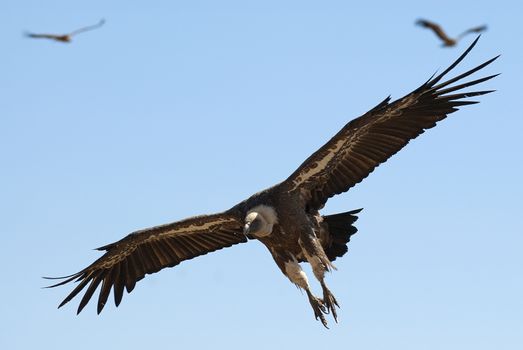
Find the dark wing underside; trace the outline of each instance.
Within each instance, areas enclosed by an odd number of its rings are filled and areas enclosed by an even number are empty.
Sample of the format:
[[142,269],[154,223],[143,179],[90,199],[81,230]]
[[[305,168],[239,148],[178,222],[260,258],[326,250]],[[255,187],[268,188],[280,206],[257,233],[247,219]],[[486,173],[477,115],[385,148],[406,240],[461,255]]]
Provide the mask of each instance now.
[[63,37],[63,35],[45,34],[26,33],[25,35],[30,38],[39,38],[57,40],[61,40],[59,39]]
[[77,313],[81,312],[92,296],[97,288],[101,283],[101,288],[97,304],[97,310],[99,314],[105,305],[112,287],[116,307],[120,304],[125,287],[129,294],[134,288],[137,281],[141,280],[147,274],[155,273],[166,267],[173,267],[181,262],[204,254],[247,241],[246,237],[242,233],[242,226],[241,221],[237,216],[225,213],[194,217],[177,222],[134,232],[117,242],[98,248],[107,252],[92,264],[76,274],[60,278],[65,280],[49,287],[55,287],[74,281],[79,283],[76,287],[62,302],[59,307],[66,304],[86,287],[88,287],[79,305]]
[[378,166],[404,147],[410,140],[415,138],[426,130],[432,128],[438,122],[457,110],[459,106],[473,104],[478,102],[463,100],[466,98],[486,94],[493,91],[479,91],[463,92],[459,90],[487,81],[497,75],[493,75],[468,82],[452,85],[490,64],[496,57],[464,73],[444,82],[439,81],[461,62],[476,44],[478,37],[472,44],[452,65],[439,75],[431,79],[411,93],[400,99],[391,103],[388,98],[364,115],[349,122],[330,140],[303,163],[282,185],[287,192],[300,191],[307,201],[310,209],[320,209],[330,197],[348,190],[366,177]]

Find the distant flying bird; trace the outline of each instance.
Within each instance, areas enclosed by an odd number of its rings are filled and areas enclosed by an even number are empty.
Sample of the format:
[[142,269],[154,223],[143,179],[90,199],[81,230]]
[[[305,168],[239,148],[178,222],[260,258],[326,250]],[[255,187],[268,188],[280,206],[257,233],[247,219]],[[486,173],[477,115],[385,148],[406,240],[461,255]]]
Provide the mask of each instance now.
[[97,24],[81,28],[71,32],[67,34],[58,35],[52,34],[42,34],[26,33],[26,36],[30,38],[38,38],[49,39],[61,42],[68,43],[72,41],[72,37],[80,33],[93,30],[98,28],[105,24],[105,19],[101,19]]
[[485,31],[488,27],[485,25],[480,26],[468,29],[462,33],[455,39],[448,37],[441,27],[437,24],[423,19],[420,19],[415,23],[423,27],[431,29],[443,42],[442,47],[452,47],[456,45],[461,38],[468,34],[473,33],[479,33]]
[[[105,254],[90,265],[75,274],[56,278],[64,280],[48,287],[55,287],[74,281],[79,283],[58,307],[63,306],[87,287],[78,307],[77,314],[86,306],[96,290],[101,285],[97,303],[97,313],[102,312],[112,288],[116,307],[120,304],[125,288],[129,294],[135,287],[136,282],[151,274],[201,255],[250,240],[257,240],[266,246],[280,270],[297,286],[305,291],[315,316],[327,328],[326,314],[331,313],[336,322],[338,302],[325,283],[325,273],[334,269],[333,261],[347,252],[347,245],[351,237],[357,231],[354,224],[361,209],[330,215],[321,215],[319,211],[330,197],[347,191],[368,176],[375,168],[404,147],[408,142],[432,127],[462,106],[479,102],[465,99],[486,94],[494,90],[463,92],[464,89],[486,81],[497,75],[492,75],[467,82],[460,81],[493,62],[496,57],[454,78],[441,82],[442,78],[461,62],[476,44],[478,39],[448,68],[399,100],[390,103],[390,96],[363,115],[349,122],[338,133],[300,165],[286,180],[254,195],[221,213],[191,217],[183,220],[134,232],[119,241],[97,248]],[[313,295],[306,275],[299,265],[308,261],[322,289],[322,298]],[[252,154],[245,162],[256,162],[256,154]],[[270,142],[262,136],[258,135],[257,142]]]

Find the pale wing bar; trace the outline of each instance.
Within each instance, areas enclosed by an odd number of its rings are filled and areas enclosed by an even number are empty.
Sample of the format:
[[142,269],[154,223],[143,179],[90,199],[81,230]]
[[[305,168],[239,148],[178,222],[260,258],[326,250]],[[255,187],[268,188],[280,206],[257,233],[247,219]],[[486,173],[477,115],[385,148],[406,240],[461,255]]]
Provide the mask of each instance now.
[[309,207],[318,209],[332,196],[346,191],[369,175],[375,168],[403,148],[410,140],[415,138],[426,130],[435,126],[437,122],[445,118],[460,106],[478,103],[462,99],[482,95],[492,92],[492,90],[465,92],[459,92],[459,90],[484,82],[496,76],[492,75],[450,87],[450,85],[478,71],[496,60],[498,56],[445,82],[439,83],[442,78],[463,60],[476,43],[477,38],[471,45],[455,62],[439,75],[431,79],[411,93],[400,99],[389,104],[387,99],[364,115],[350,122],[326,144],[304,162],[286,181],[290,191],[299,190],[307,190]]
[[246,238],[241,232],[241,222],[234,217],[217,214],[208,216],[196,217],[174,223],[143,230],[131,234],[121,240],[97,249],[108,251],[90,266],[75,274],[59,278],[64,280],[47,288],[56,287],[74,281],[79,283],[58,307],[62,307],[87,287],[78,307],[77,313],[81,312],[101,284],[97,305],[97,312],[100,313],[105,305],[112,287],[116,307],[120,304],[125,288],[129,294],[134,289],[136,282],[144,278],[146,274],[151,274],[167,267],[173,267],[183,261],[240,243],[247,242]]

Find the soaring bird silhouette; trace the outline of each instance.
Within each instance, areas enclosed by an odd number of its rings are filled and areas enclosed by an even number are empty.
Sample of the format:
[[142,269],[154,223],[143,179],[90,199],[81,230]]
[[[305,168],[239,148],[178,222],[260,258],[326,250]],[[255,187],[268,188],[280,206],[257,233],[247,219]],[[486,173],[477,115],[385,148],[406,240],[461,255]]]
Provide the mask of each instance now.
[[462,38],[466,35],[472,33],[479,33],[485,31],[488,27],[485,25],[474,27],[467,30],[462,33],[455,39],[448,37],[447,35],[439,25],[433,22],[427,21],[429,20],[420,19],[416,21],[416,24],[421,26],[425,28],[431,29],[443,42],[442,47],[451,47],[455,46],[458,42]]
[[[324,281],[325,273],[334,269],[333,261],[347,252],[347,244],[354,233],[357,210],[331,215],[323,215],[319,213],[330,197],[347,191],[368,176],[374,169],[400,150],[409,142],[462,106],[478,103],[467,98],[486,94],[493,91],[462,91],[497,76],[492,75],[466,82],[462,80],[493,62],[497,57],[446,81],[442,79],[461,62],[476,44],[477,40],[449,67],[437,76],[433,77],[409,94],[393,102],[389,97],[363,115],[347,123],[338,133],[300,165],[286,180],[254,195],[221,213],[192,217],[179,221],[134,232],[119,240],[97,249],[105,253],[90,265],[75,274],[57,278],[63,280],[49,287],[56,287],[73,281],[79,283],[58,306],[62,307],[86,288],[76,313],[83,309],[100,285],[97,306],[98,314],[104,308],[112,288],[116,307],[121,303],[125,288],[129,294],[135,288],[135,284],[147,275],[214,251],[251,240],[258,240],[267,247],[277,266],[290,281],[305,291],[315,316],[327,328],[326,314],[330,313],[336,322],[338,302]],[[300,262],[308,262],[323,291],[322,299],[313,295],[305,272],[301,269]],[[257,142],[275,142],[258,135]],[[256,161],[256,155],[252,155],[245,161]]]
[[58,35],[54,34],[45,34],[25,33],[25,35],[30,38],[45,39],[55,40],[59,42],[68,43],[72,42],[72,37],[80,33],[93,30],[98,28],[105,24],[105,20],[101,19],[97,24],[80,28],[71,32],[67,34]]

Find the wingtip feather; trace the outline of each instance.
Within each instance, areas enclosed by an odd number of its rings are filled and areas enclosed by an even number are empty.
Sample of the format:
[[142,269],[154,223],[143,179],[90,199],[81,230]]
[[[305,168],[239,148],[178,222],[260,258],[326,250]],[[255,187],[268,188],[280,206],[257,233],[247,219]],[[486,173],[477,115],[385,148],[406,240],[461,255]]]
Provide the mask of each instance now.
[[476,37],[476,38],[466,50],[446,69],[440,74],[429,82],[428,86],[433,86],[438,82],[448,73],[458,65],[470,52],[475,46],[481,36],[481,34]]

